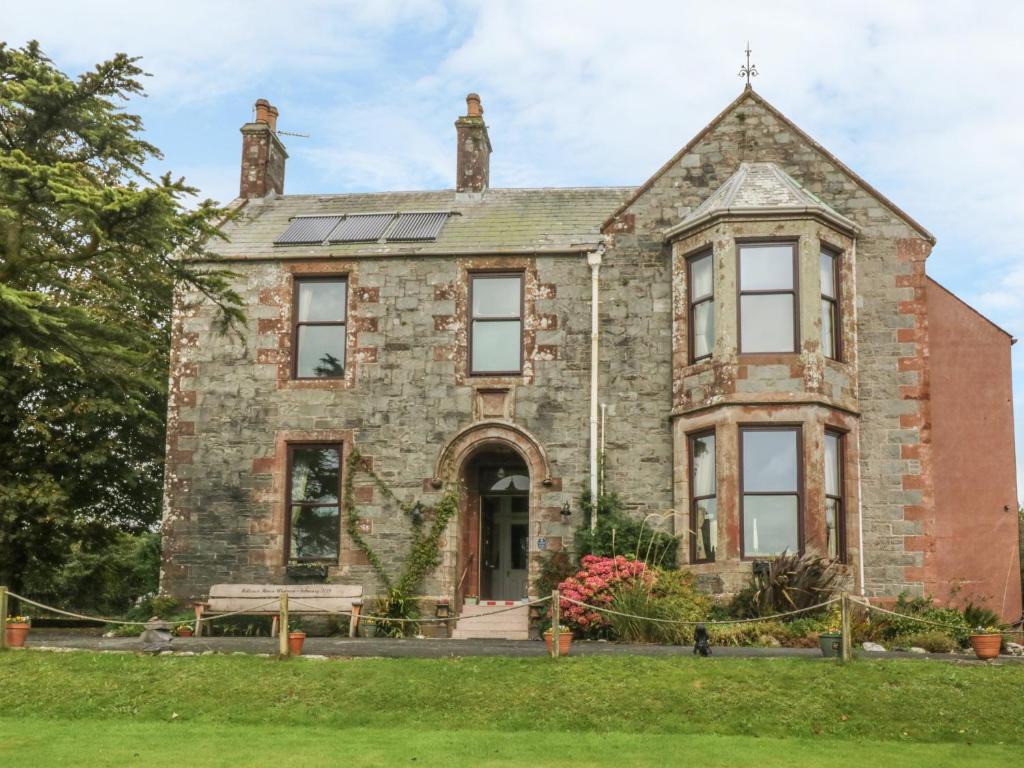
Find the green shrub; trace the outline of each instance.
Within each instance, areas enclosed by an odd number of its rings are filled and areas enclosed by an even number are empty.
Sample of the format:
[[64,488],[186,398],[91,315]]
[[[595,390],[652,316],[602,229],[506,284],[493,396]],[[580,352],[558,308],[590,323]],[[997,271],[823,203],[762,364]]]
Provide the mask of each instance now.
[[1000,617],[993,611],[981,605],[976,604],[972,601],[968,601],[963,610],[964,619],[970,628],[974,628],[994,626],[999,626],[1002,622]]
[[705,619],[710,607],[710,600],[696,589],[695,577],[689,572],[651,568],[654,575],[653,585],[641,580],[626,581],[614,590],[610,608],[632,616],[607,615],[613,632],[618,639],[628,641],[673,644],[688,644],[694,641],[694,625],[667,622],[697,622]]
[[556,589],[561,582],[577,573],[579,569],[567,552],[561,550],[548,553],[542,562],[539,575],[535,583],[535,594],[541,597],[548,596]]
[[949,653],[958,645],[951,636],[938,629],[933,629],[899,636],[892,639],[890,644],[894,648],[902,648],[919,647],[933,653]]
[[[892,609],[902,616],[894,616],[884,613],[884,618],[879,620],[879,635],[882,641],[891,643],[895,638],[921,634],[934,631],[942,633],[960,646],[965,646],[968,641],[971,627],[962,613],[955,609],[935,607],[932,597],[921,597],[911,598],[905,593],[901,593]],[[947,626],[937,627],[914,619],[922,619],[929,622],[936,622]]]
[[740,618],[767,616],[810,607],[825,602],[834,596],[838,588],[841,575],[837,561],[812,555],[799,556],[784,553],[770,561],[767,573],[757,573],[752,576],[749,584],[737,593],[732,603],[732,612]]
[[576,532],[574,540],[577,553],[580,557],[589,554],[605,557],[626,555],[651,565],[673,570],[677,566],[678,540],[667,533],[653,529],[650,523],[634,517],[626,512],[618,495],[613,493],[600,495],[598,499],[597,520],[595,530],[591,530],[591,519],[593,512],[589,491],[585,491],[577,502],[584,514],[584,523]]

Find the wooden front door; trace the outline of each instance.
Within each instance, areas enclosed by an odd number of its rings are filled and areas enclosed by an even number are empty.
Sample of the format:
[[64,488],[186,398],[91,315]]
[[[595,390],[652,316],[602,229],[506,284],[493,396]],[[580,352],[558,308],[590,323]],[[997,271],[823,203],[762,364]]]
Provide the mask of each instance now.
[[482,540],[480,550],[483,554],[481,569],[482,600],[520,600],[527,596],[529,534],[528,495],[485,495],[481,495],[481,528]]

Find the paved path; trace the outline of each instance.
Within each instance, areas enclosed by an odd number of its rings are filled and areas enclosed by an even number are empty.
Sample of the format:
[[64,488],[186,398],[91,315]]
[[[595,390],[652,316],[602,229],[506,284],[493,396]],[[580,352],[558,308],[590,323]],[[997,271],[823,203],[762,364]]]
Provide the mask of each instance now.
[[[304,654],[335,657],[437,658],[476,656],[498,656],[516,658],[543,657],[547,653],[541,641],[483,640],[307,637],[304,648]],[[29,636],[28,647],[120,651],[142,651],[138,638],[104,638],[95,633],[34,629]],[[265,637],[204,637],[200,638],[175,638],[171,648],[176,651],[265,654],[277,654],[278,640]],[[575,640],[570,653],[575,656],[638,656],[661,657],[692,655],[692,647],[682,646],[635,644]],[[712,652],[715,657],[792,657],[822,659],[818,649],[731,647],[715,647]],[[895,652],[868,653],[857,651],[861,658],[906,658],[978,663],[973,654],[922,654]],[[1024,663],[1024,657],[1002,656],[999,662]]]

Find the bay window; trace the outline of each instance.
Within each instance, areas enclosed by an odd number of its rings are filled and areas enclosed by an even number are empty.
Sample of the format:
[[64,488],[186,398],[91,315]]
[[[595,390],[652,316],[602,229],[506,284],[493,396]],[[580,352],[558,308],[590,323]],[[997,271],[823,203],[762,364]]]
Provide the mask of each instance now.
[[836,360],[840,359],[839,285],[838,276],[838,255],[823,248],[820,255],[821,307],[821,345],[823,356]]
[[843,495],[844,478],[843,473],[843,433],[828,429],[825,434],[824,452],[825,474],[825,520],[827,543],[827,553],[829,557],[846,561],[845,522]]
[[688,317],[690,362],[693,363],[712,357],[715,342],[714,295],[714,282],[713,257],[710,251],[691,258],[687,262]]
[[796,553],[802,550],[801,509],[801,484],[802,472],[800,427],[757,426],[740,428],[742,557],[757,557],[778,555],[784,552]]
[[691,502],[690,517],[690,562],[714,562],[717,546],[717,507],[715,433],[713,431],[689,436]]
[[741,353],[773,353],[796,352],[798,347],[798,299],[796,269],[798,244],[794,243],[751,243],[739,245],[739,347]]

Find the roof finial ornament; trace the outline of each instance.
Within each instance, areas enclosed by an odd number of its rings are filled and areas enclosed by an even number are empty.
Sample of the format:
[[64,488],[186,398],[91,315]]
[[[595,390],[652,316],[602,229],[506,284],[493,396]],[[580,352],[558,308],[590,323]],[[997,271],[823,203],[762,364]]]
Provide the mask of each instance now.
[[749,41],[745,50],[746,56],[746,65],[741,67],[738,76],[746,78],[746,87],[751,88],[751,77],[755,77],[759,74],[755,65],[751,65],[750,60],[751,48],[750,50]]

